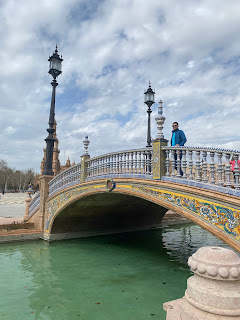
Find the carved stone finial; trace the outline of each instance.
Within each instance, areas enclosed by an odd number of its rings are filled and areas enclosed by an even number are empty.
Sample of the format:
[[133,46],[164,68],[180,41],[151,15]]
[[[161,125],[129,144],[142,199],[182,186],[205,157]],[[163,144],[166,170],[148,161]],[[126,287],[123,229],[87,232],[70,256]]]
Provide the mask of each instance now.
[[165,121],[166,118],[162,115],[163,113],[163,105],[162,107],[163,102],[161,99],[159,102],[158,111],[158,115],[155,119],[155,120],[157,124],[157,129],[159,130],[156,137],[158,139],[162,139],[160,138],[164,139],[164,136],[162,131],[163,127],[163,125]]
[[194,273],[194,275],[187,280],[187,288],[185,292],[185,296],[181,299],[175,300],[164,304],[164,310],[168,312],[167,319],[198,320],[240,319],[240,293],[239,289],[240,283],[240,259],[234,251],[225,248],[217,247],[202,247],[188,259],[188,263]]
[[84,155],[88,155],[88,146],[90,142],[88,139],[88,136],[85,136],[85,139],[83,141],[85,151],[84,149]]

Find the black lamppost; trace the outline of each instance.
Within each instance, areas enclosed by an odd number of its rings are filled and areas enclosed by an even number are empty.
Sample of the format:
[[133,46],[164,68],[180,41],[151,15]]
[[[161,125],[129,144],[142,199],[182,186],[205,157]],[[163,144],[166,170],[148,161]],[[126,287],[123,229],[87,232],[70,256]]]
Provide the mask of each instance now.
[[49,122],[49,127],[47,130],[48,134],[49,133],[47,138],[45,139],[46,143],[46,160],[45,167],[43,173],[43,175],[54,175],[52,168],[53,153],[54,143],[55,139],[53,138],[53,134],[56,130],[53,128],[55,120],[55,100],[56,88],[58,84],[56,80],[57,77],[62,73],[62,69],[61,65],[63,60],[61,55],[61,58],[58,53],[57,46],[56,47],[55,51],[53,54],[48,60],[50,62],[49,71],[53,78],[53,81],[51,82],[52,88],[52,94],[50,111]]
[[155,92],[152,90],[151,85],[149,80],[149,86],[148,90],[144,93],[145,95],[145,102],[144,102],[148,107],[147,114],[148,112],[148,123],[147,140],[147,146],[145,147],[151,147],[151,128],[150,115],[152,111],[151,108],[152,104],[156,101],[154,101],[154,96]]

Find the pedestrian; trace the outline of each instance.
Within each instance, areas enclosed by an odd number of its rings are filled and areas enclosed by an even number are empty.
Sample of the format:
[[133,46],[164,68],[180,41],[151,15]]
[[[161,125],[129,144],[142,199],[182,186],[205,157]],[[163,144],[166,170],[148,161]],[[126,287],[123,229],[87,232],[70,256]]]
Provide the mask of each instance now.
[[[233,157],[233,155],[230,162],[231,168],[232,173],[233,171],[234,180],[235,182],[235,161]],[[238,164],[240,168],[240,160],[238,160]]]
[[[185,135],[183,131],[179,129],[179,125],[178,122],[173,122],[172,127],[173,128],[172,133],[171,142],[171,146],[176,146],[176,147],[180,146],[184,146],[187,140]],[[176,151],[174,155],[175,163],[175,168],[177,171],[177,155]],[[182,172],[181,163],[180,166],[180,171],[181,177],[183,174],[183,170]],[[182,151],[180,154],[180,161],[182,158]]]

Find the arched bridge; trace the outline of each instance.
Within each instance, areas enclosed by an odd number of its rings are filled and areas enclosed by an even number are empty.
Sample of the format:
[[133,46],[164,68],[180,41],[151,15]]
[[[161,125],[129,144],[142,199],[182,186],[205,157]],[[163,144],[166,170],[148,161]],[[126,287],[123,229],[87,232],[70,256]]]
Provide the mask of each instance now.
[[[29,213],[25,220],[34,222],[42,231],[45,240],[56,239],[62,234],[66,234],[70,237],[90,235],[98,232],[103,234],[117,230],[148,227],[159,225],[166,211],[171,209],[193,221],[215,235],[240,252],[240,201],[239,168],[238,163],[239,151],[208,148],[178,147],[168,147],[166,140],[160,138],[153,141],[154,147],[116,152],[92,158],[87,153],[81,157],[81,163],[64,171],[53,178],[48,176],[41,176],[40,194],[36,196],[30,204]],[[113,179],[116,185],[112,191],[106,188],[108,179]],[[233,156],[235,163],[235,175],[231,172],[230,160]]]

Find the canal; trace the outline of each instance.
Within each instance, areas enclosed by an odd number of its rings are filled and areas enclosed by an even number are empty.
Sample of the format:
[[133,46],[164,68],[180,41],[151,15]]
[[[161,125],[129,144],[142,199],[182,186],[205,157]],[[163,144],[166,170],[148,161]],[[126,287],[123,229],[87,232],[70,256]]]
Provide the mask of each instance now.
[[131,232],[127,233],[47,243],[43,241],[37,241],[0,244],[0,271],[1,279],[0,302],[0,319],[7,320],[76,320],[140,320],[155,319],[166,320],[166,314],[161,306],[164,302],[182,297],[186,288],[186,280],[191,275],[187,263],[187,258],[200,247],[212,245],[228,247],[224,243],[196,225],[190,223],[146,231]]

